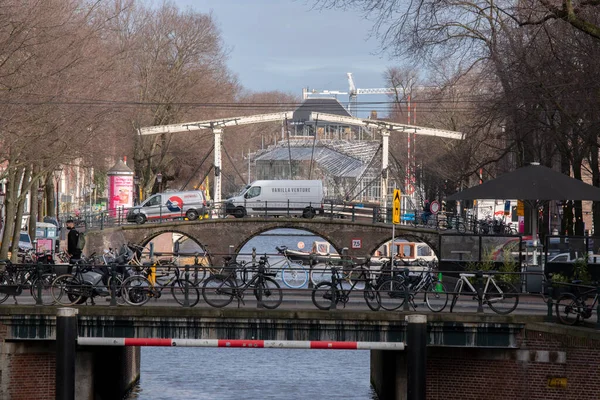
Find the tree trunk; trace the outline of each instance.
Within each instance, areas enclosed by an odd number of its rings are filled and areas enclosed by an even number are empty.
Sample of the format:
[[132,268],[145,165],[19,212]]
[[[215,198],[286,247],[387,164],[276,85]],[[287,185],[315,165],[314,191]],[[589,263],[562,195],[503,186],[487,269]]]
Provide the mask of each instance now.
[[50,217],[56,217],[56,201],[55,197],[56,195],[53,175],[51,172],[46,175],[45,180],[45,193],[46,211],[46,215]]
[[15,227],[15,220],[14,216],[15,214],[18,190],[17,189],[17,182],[21,182],[23,170],[17,170],[13,168],[9,168],[7,175],[6,191],[5,196],[5,225],[2,237],[2,242],[0,246],[0,259],[7,259],[9,250]]
[[11,262],[16,263],[18,259],[18,245],[20,234],[26,199],[27,189],[30,185],[29,185],[31,177],[31,167],[23,167],[20,175],[24,177],[14,186],[20,194],[17,198],[15,220],[15,222],[12,239]]

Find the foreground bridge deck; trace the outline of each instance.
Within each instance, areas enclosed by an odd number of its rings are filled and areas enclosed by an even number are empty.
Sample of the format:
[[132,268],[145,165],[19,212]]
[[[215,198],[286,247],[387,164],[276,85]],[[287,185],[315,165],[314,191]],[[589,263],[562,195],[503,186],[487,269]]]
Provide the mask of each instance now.
[[[411,313],[387,312],[370,312],[351,310],[321,311],[313,310],[201,309],[159,307],[138,308],[128,307],[117,308],[103,306],[87,307],[78,307],[78,328],[80,337],[124,337],[157,338],[295,340],[320,340],[386,342],[404,341],[406,325],[405,317]],[[600,341],[600,331],[585,327],[571,327],[544,322],[544,315],[526,315],[518,314],[505,316],[468,313],[428,313],[428,345],[436,346],[519,348],[523,331],[530,329]],[[57,307],[11,306],[0,308],[0,324],[4,328],[4,340],[55,340]]]

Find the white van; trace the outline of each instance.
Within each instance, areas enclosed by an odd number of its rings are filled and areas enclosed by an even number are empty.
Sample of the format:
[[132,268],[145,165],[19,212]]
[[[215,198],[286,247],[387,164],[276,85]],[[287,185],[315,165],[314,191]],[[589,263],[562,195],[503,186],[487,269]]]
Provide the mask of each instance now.
[[239,218],[249,215],[268,215],[293,216],[300,215],[306,218],[313,218],[317,212],[323,213],[323,188],[321,180],[258,180],[245,187],[240,194],[227,200],[226,207],[226,212]]
[[141,205],[131,208],[127,214],[127,221],[142,224],[149,220],[182,218],[185,217],[189,220],[196,220],[206,212],[206,201],[203,191],[185,191],[183,192],[170,192],[160,193],[153,195],[144,201]]

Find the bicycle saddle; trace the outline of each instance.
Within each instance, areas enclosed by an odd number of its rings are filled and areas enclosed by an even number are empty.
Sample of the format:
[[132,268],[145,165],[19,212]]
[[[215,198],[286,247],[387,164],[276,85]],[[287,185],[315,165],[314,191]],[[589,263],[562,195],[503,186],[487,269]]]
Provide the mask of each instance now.
[[227,262],[231,261],[232,260],[232,256],[224,256],[223,259]]
[[574,284],[580,284],[584,281],[580,280],[572,280],[571,283]]
[[283,246],[277,247],[276,245],[276,250],[281,253],[284,253],[288,248],[287,246]]

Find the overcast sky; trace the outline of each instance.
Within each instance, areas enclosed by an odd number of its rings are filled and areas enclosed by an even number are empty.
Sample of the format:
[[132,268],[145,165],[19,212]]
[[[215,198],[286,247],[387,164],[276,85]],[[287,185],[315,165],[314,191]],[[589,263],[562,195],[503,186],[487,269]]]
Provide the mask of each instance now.
[[[206,14],[211,11],[221,30],[226,47],[230,49],[229,67],[239,78],[240,82],[245,88],[255,91],[266,91],[277,90],[300,95],[303,87],[307,86],[311,89],[348,91],[346,72],[352,72],[357,88],[377,88],[386,86],[382,77],[386,67],[393,65],[393,61],[376,54],[378,50],[378,40],[368,37],[372,24],[356,12],[332,10],[311,10],[311,1],[302,0],[171,0],[181,8],[191,7]],[[372,96],[358,101],[382,101],[381,96]]]

